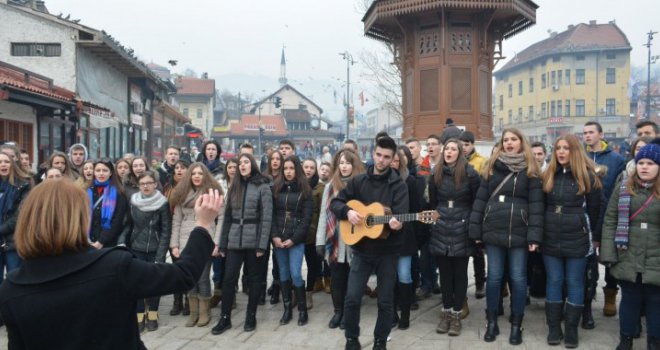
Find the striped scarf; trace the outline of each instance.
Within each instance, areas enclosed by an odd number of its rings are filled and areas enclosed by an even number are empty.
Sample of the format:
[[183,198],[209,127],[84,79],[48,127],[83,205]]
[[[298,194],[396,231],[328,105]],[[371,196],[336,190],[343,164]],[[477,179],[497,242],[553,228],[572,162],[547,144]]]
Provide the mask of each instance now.
[[327,218],[326,221],[326,239],[325,250],[328,261],[330,263],[337,261],[339,248],[339,241],[336,232],[337,219],[332,210],[331,209],[331,203],[338,193],[332,186],[331,184],[328,184],[329,188],[329,194],[327,204],[325,209]]
[[[631,194],[626,185],[627,181],[627,174],[624,170],[623,175],[620,185],[620,193],[618,203],[618,220],[615,235],[615,244],[618,249],[625,250],[628,248],[629,240],[630,214]],[[652,184],[643,182],[638,180],[637,183],[641,188],[649,188]]]

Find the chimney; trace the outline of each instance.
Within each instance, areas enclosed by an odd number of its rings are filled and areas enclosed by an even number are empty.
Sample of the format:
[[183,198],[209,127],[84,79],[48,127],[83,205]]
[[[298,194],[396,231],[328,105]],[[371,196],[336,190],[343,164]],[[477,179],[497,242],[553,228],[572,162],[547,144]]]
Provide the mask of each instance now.
[[573,30],[575,27],[575,25],[571,24],[568,25],[568,30]]
[[595,20],[590,20],[589,23],[590,27],[591,26],[597,25],[597,21]]
[[41,0],[37,0],[34,2],[34,6],[33,8],[37,11],[44,13],[49,13],[45,5],[45,1]]
[[202,77],[200,78],[204,79],[208,79],[208,74],[209,73],[206,72],[202,73]]
[[551,38],[555,38],[557,36],[557,32],[553,31],[551,33],[550,31],[550,36]]

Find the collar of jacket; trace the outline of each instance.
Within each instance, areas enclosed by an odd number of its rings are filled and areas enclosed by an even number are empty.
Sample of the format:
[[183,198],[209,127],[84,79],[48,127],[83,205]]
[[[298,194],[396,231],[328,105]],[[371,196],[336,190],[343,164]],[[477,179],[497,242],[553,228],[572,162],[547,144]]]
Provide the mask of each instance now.
[[367,170],[367,175],[370,179],[378,181],[383,181],[381,180],[387,179],[387,182],[390,184],[394,183],[401,180],[401,179],[398,174],[398,172],[394,171],[390,168],[386,169],[386,173],[378,175],[374,174],[375,166],[371,165]]
[[598,152],[593,151],[589,145],[588,144],[586,148],[587,152],[596,153],[600,153],[605,154],[603,153],[608,153],[612,150],[608,149],[608,145],[607,141],[603,140],[601,140],[600,142],[601,148],[602,149]]
[[128,250],[124,247],[114,247],[112,248],[99,250],[91,248],[83,252],[70,252],[55,256],[47,256],[25,260],[22,264],[20,268],[7,275],[7,279],[15,284],[24,285],[40,284],[56,280],[79,271],[89,266],[107,254],[115,250]]

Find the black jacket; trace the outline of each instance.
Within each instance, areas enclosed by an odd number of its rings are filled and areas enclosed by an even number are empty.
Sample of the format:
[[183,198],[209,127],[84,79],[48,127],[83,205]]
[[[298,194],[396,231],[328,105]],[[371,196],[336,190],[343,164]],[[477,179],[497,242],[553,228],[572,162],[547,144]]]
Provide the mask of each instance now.
[[[393,214],[407,213],[409,209],[408,188],[395,171],[388,169],[385,174],[375,175],[373,165],[367,169],[367,173],[354,176],[331,202],[331,209],[339,220],[347,220],[347,214],[350,209],[345,203],[353,199],[360,200],[363,204],[368,205],[374,202],[378,202],[384,206],[390,208]],[[405,232],[392,231],[386,239],[363,239],[358,243],[352,246],[353,250],[365,254],[374,255],[399,254],[403,241]]]
[[167,161],[164,161],[157,169],[159,175],[159,179],[160,185],[164,187],[166,184],[170,182],[174,172],[174,166],[172,166],[168,165]]
[[540,177],[527,177],[526,169],[511,176],[497,194],[491,199],[491,195],[498,186],[506,177],[511,172],[504,163],[498,160],[494,164],[493,173],[488,180],[482,179],[470,218],[469,237],[474,240],[481,240],[486,244],[510,248],[522,248],[531,243],[541,244],[543,237],[544,194],[542,190]]
[[4,246],[4,249],[9,250],[15,250],[14,237],[14,233],[19,213],[20,206],[22,202],[27,196],[30,190],[30,185],[26,182],[16,182],[13,189],[15,190],[13,202],[10,207],[4,215],[3,222],[0,226],[0,247]]
[[[92,242],[98,241],[105,247],[111,247],[116,245],[119,236],[123,229],[128,202],[125,196],[118,189],[117,192],[116,206],[113,215],[110,229],[106,230],[102,228],[101,221],[101,215],[102,203],[96,206],[92,212],[91,229],[91,238]],[[100,196],[94,187],[92,185],[93,204],[96,203]]]
[[436,171],[443,171],[442,182],[439,187],[431,176],[429,180],[429,186],[430,208],[438,211],[441,219],[432,227],[428,245],[430,253],[437,256],[462,257],[468,257],[472,255],[475,247],[474,243],[468,236],[469,221],[471,210],[475,200],[480,183],[480,177],[471,165],[465,164],[466,177],[459,188],[456,187],[452,168],[445,166],[441,169],[436,168]]
[[[425,187],[425,179],[420,176],[410,175],[406,178],[405,183],[408,189],[409,209],[410,213],[420,213],[426,206],[423,200],[423,194]],[[416,255],[418,250],[416,237],[416,233],[427,229],[425,224],[418,221],[411,222],[403,223],[403,245],[400,251],[400,256],[409,256]]]
[[[590,193],[577,196],[578,186],[570,170],[559,167],[554,175],[554,184],[551,192],[546,194],[545,199],[546,209],[544,223],[543,253],[552,256],[574,258],[585,257],[589,251],[591,243],[591,233],[600,240],[600,235],[597,231],[601,205],[602,189],[592,189]],[[586,212],[583,206],[586,202]]]
[[25,260],[20,268],[11,272],[0,287],[0,312],[7,328],[9,349],[145,349],[140,339],[136,319],[136,299],[183,292],[191,289],[199,279],[215,245],[206,230],[198,227],[194,229],[186,247],[181,254],[181,259],[173,264],[153,264],[136,259],[124,248],[103,249],[99,250],[92,249],[79,253],[70,253]]
[[137,206],[130,204],[125,226],[118,240],[118,244],[124,244],[132,250],[144,253],[156,253],[156,262],[164,263],[169,245],[171,236],[172,222],[172,215],[170,210],[169,203],[166,202],[157,210],[147,212],[140,210]]
[[273,219],[271,227],[271,238],[277,237],[284,241],[291,239],[295,245],[306,242],[307,234],[310,225],[313,212],[313,200],[310,193],[310,197],[304,199],[302,192],[299,190],[296,182],[285,182],[277,195],[273,200]]

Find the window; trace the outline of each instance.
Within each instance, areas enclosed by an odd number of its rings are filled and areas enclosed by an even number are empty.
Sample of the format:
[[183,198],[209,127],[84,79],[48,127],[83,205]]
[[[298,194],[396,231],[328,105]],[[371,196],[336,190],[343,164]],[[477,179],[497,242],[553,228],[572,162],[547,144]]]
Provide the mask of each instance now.
[[563,71],[562,70],[558,70],[557,73],[557,83],[560,85],[564,84],[563,83],[562,75]]
[[541,104],[541,118],[545,118],[547,117],[546,112],[546,104],[545,102]]
[[512,96],[512,84],[509,84],[508,87],[508,97],[511,98]]
[[581,116],[585,116],[585,100],[583,99],[579,99],[581,100],[576,100],[575,113],[575,115],[579,117]]
[[570,117],[571,116],[570,107],[570,100],[565,100],[565,115],[566,117]]
[[556,111],[556,103],[555,101],[551,101],[551,106],[550,111],[551,109],[550,115],[551,117],[555,117],[557,116]]
[[518,83],[518,94],[520,97],[523,93],[523,83],[524,82],[520,81]]
[[11,56],[33,56],[52,57],[56,57],[61,56],[61,44],[57,43],[11,43]]
[[546,88],[546,83],[547,83],[546,79],[546,75],[545,73],[541,75],[541,88],[544,89]]
[[551,83],[553,86],[556,85],[556,71],[552,71],[551,74]]
[[585,70],[583,69],[576,69],[576,84],[579,85],[584,85],[585,83]]
[[534,78],[529,78],[529,91],[531,94],[534,90]]
[[530,105],[528,108],[528,113],[529,113],[528,117],[531,122],[534,118],[534,106]]
[[616,80],[616,68],[607,68],[606,75],[606,83],[609,84],[615,84]]
[[606,53],[606,59],[611,60],[616,59],[616,54],[614,53]]
[[558,56],[553,56],[552,59],[553,62],[559,62],[560,60],[560,56],[556,55]]
[[608,116],[612,116],[616,115],[616,106],[615,99],[611,98],[607,99],[606,100],[606,115]]
[[183,115],[187,117],[189,117],[189,109],[187,108],[183,108]]
[[197,118],[199,119],[203,118],[203,112],[201,108],[198,108],[196,114]]
[[503,130],[504,126],[503,128],[503,118],[499,118],[499,129],[500,131]]
[[567,69],[565,71],[565,79],[566,85],[570,85],[571,81],[570,83],[570,71],[571,70]]
[[499,110],[502,111],[503,109],[503,95],[500,95],[499,98]]
[[577,54],[579,55],[576,55],[576,60],[579,61],[584,61],[585,59],[585,55],[581,54]]
[[563,115],[562,106],[562,102],[563,101],[559,100],[557,102],[557,116],[558,116],[562,117]]
[[508,110],[508,124],[513,124],[512,117],[512,110]]
[[518,116],[517,118],[518,122],[522,122],[523,116],[523,110],[521,106],[519,109],[518,107]]

